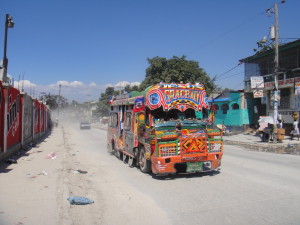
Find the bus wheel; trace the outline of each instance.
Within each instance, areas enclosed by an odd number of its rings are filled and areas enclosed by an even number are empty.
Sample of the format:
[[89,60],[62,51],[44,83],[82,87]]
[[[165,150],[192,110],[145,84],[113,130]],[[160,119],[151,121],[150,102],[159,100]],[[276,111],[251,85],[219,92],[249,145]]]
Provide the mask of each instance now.
[[128,166],[133,167],[136,165],[136,158],[134,158],[130,156],[129,155],[128,162]]
[[108,151],[111,155],[116,155],[115,144],[113,140],[110,145],[108,143],[107,147]]
[[124,163],[128,163],[129,157],[128,155],[124,154],[123,155],[123,161]]
[[149,173],[151,170],[151,163],[150,161],[146,159],[146,152],[144,146],[141,146],[139,151],[138,158],[138,162],[140,169],[143,173]]
[[108,153],[113,154],[113,144],[109,145],[108,143],[107,146]]
[[116,157],[121,160],[123,160],[123,153],[122,152],[117,150],[116,153]]

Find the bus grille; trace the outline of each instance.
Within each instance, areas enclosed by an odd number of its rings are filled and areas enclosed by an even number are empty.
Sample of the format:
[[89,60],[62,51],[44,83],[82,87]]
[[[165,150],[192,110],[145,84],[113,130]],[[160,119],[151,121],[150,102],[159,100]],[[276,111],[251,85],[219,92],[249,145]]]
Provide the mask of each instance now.
[[160,156],[163,157],[169,156],[173,156],[178,155],[177,146],[176,142],[171,144],[160,144],[159,147]]
[[207,152],[207,141],[206,137],[193,137],[191,138],[181,138],[180,143],[181,150],[182,154],[190,154],[199,153],[206,154]]

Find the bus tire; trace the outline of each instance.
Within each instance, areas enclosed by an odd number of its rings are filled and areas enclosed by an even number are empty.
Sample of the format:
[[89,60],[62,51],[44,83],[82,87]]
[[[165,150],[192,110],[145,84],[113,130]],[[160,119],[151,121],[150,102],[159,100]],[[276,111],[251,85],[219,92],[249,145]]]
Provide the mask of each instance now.
[[107,144],[107,150],[112,156],[114,153],[114,143],[112,140],[111,144]]
[[139,151],[138,158],[138,162],[140,169],[143,173],[149,173],[151,170],[151,164],[150,160],[147,160],[146,157],[146,152],[144,146],[140,146]]
[[123,152],[122,152],[118,150],[116,152],[116,156],[118,159],[123,161]]

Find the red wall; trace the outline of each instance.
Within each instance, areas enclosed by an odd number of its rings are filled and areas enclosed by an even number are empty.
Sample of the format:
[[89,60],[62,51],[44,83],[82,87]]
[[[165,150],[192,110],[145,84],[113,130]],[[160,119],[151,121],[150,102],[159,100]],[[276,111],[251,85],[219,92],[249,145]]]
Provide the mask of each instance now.
[[5,103],[4,96],[4,92],[2,87],[2,83],[0,80],[0,148],[1,148],[0,152],[3,152],[4,150],[4,114],[3,116],[4,108],[4,101]]
[[45,129],[45,105],[41,103],[40,102],[40,107],[41,111],[40,116],[40,132],[43,132]]
[[21,141],[21,129],[22,131],[21,124],[21,119],[20,114],[21,116],[20,92],[19,90],[12,87],[9,87],[4,90],[8,92],[8,97],[7,101],[8,105],[8,109],[6,114],[7,130],[7,149],[15,144],[22,142]]
[[35,100],[34,103],[34,134],[38,134],[39,133],[40,119],[40,104],[38,100]]

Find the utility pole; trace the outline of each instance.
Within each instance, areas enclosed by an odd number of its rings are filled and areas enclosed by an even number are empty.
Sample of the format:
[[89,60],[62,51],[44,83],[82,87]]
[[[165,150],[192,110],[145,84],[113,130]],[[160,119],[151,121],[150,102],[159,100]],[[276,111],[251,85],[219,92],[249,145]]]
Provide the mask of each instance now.
[[274,86],[275,84],[274,91],[274,115],[273,134],[273,143],[277,143],[277,127],[278,109],[278,103],[279,99],[278,92],[278,79],[279,61],[279,56],[278,37],[278,6],[276,2],[274,6],[275,22],[275,49],[274,68]]
[[14,26],[14,22],[12,17],[8,14],[6,14],[5,24],[5,28],[4,45],[4,54],[3,58],[2,79],[4,83],[7,83],[8,81],[7,74],[8,60],[6,55],[7,49],[7,42],[8,28],[13,28]]

